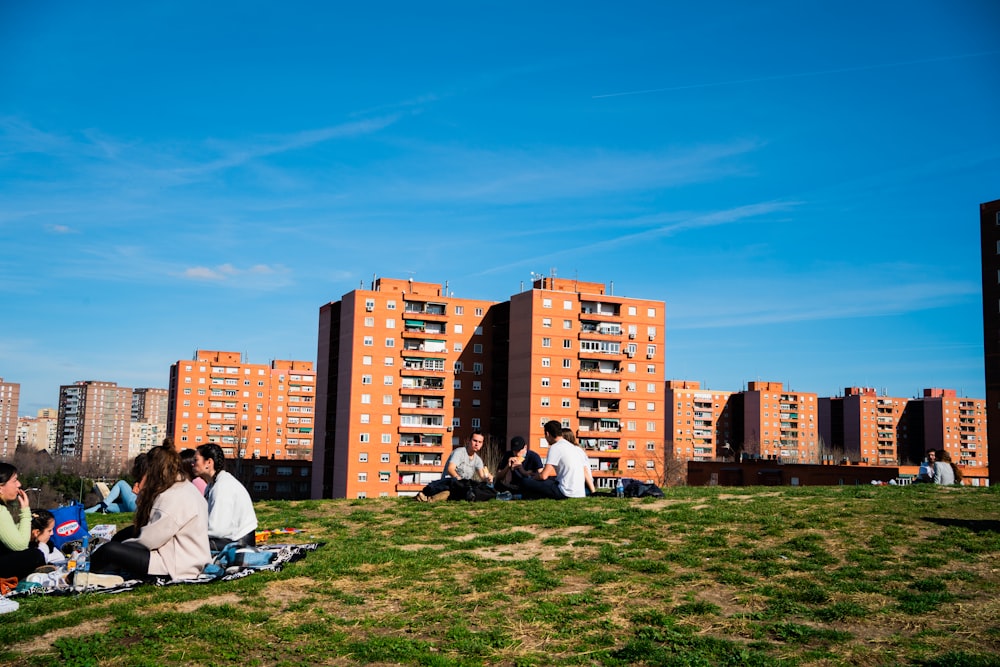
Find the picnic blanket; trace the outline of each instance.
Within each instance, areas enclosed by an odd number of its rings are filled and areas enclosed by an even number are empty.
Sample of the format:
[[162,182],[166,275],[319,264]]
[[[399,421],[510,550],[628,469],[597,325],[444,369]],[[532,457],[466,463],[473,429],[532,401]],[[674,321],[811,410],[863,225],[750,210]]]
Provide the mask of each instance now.
[[[260,572],[279,571],[287,564],[302,559],[310,552],[319,548],[324,543],[308,543],[304,544],[273,544],[258,546],[252,550],[258,554],[270,556],[266,564],[251,564],[243,563],[230,565],[215,563],[215,567],[206,567],[206,571],[196,579],[172,580],[168,577],[154,576],[141,579],[126,579],[121,584],[109,587],[89,586],[81,590],[68,586],[64,587],[33,586],[10,593],[8,597],[31,595],[74,595],[82,593],[118,593],[128,591],[142,585],[167,586],[185,584],[203,584],[240,579]],[[253,560],[263,561],[263,558]]]

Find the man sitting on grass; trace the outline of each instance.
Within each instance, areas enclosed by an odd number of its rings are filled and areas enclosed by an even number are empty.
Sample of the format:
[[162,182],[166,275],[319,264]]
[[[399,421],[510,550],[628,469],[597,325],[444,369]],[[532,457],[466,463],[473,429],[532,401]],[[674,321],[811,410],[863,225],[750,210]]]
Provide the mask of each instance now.
[[559,421],[551,420],[544,425],[544,436],[549,445],[549,450],[544,469],[536,476],[526,476],[521,480],[522,496],[527,499],[552,498],[552,499],[583,498],[586,494],[586,482],[589,465],[586,454],[579,448],[562,438],[562,426]]
[[424,502],[431,500],[443,500],[449,497],[452,480],[468,480],[492,483],[493,477],[478,454],[485,442],[485,436],[477,429],[472,434],[464,447],[456,447],[446,461],[441,479],[429,484],[416,496],[416,500]]

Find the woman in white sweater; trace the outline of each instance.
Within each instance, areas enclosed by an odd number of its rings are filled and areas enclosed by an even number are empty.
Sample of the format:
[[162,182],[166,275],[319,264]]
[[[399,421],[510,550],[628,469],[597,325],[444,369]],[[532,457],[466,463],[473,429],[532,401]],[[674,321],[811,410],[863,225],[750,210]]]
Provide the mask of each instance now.
[[135,520],[136,537],[119,542],[109,542],[94,551],[91,570],[99,572],[113,572],[122,570],[134,576],[167,576],[175,580],[196,578],[211,559],[208,537],[208,509],[206,500],[182,473],[180,455],[171,446],[157,446],[148,451],[146,474],[138,484],[139,491]]

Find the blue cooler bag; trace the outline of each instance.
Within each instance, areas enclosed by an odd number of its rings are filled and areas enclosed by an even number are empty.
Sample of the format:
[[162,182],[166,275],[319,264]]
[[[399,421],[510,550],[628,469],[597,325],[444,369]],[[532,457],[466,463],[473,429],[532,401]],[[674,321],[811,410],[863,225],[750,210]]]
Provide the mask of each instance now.
[[78,502],[73,503],[50,510],[55,519],[51,543],[56,549],[60,549],[68,542],[81,540],[85,537],[90,537],[83,504]]

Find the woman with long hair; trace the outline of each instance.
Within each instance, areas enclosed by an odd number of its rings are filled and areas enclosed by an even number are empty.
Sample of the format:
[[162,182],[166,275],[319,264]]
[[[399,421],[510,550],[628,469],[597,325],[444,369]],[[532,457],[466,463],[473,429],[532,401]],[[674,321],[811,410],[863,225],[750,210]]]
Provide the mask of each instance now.
[[146,458],[146,471],[138,485],[138,497],[133,530],[136,537],[119,542],[112,541],[95,550],[92,559],[92,570],[96,572],[112,572],[122,570],[134,576],[168,576],[176,580],[197,577],[207,563],[211,562],[208,539],[208,511],[206,501],[183,474],[179,454],[171,447],[161,445],[150,449]]
[[949,453],[945,449],[937,450],[936,461],[934,464],[935,473],[933,479],[936,484],[947,485],[960,484],[963,476],[960,469],[954,464]]
[[0,578],[13,578],[22,579],[46,562],[43,555],[38,549],[30,548],[32,518],[28,498],[19,481],[16,467],[8,463],[0,462],[0,500],[3,506],[0,510]]

